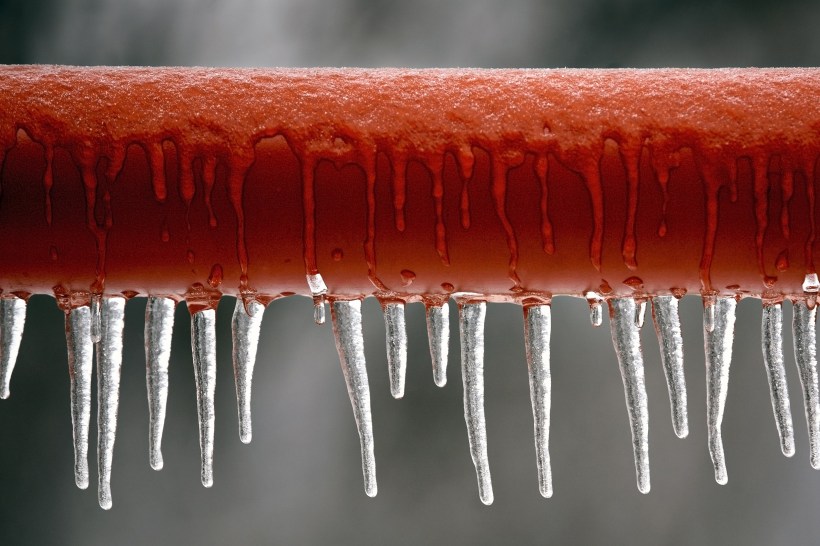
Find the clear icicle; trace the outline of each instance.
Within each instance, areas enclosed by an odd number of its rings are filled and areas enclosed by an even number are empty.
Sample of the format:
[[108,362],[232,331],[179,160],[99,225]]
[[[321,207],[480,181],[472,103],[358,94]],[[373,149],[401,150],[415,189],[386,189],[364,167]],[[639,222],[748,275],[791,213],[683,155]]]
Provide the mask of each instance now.
[[590,319],[592,326],[597,327],[601,326],[603,318],[602,306],[600,302],[595,302],[590,305]]
[[447,368],[449,352],[449,338],[450,334],[449,317],[449,304],[445,303],[438,306],[429,306],[426,310],[426,317],[428,337],[433,370],[433,376],[435,384],[439,387],[445,387],[447,379]]
[[75,484],[81,489],[85,489],[89,486],[88,462],[87,458],[88,448],[88,436],[90,417],[93,345],[91,339],[91,311],[89,306],[82,306],[70,310],[66,316],[66,331],[67,353],[70,381],[70,396],[74,451],[74,464]]
[[636,304],[635,323],[638,329],[642,329],[645,319],[646,305],[646,301],[641,301]]
[[391,395],[396,399],[404,397],[407,360],[407,338],[405,320],[405,303],[386,303],[383,311],[385,324],[387,357]]
[[[704,325],[707,401],[707,425],[709,452],[713,462],[717,484],[726,484],[728,480],[721,431],[721,427],[727,394],[735,323],[736,300],[732,297],[718,297],[705,310]],[[711,316],[708,309],[712,309]]]
[[168,367],[170,356],[176,302],[172,298],[150,296],[147,303],[144,333],[146,362],[146,379],[149,414],[149,463],[154,470],[161,470],[164,464],[161,449],[169,384],[168,377]]
[[233,364],[239,421],[239,430],[240,440],[244,443],[250,443],[252,436],[251,401],[253,372],[256,358],[264,307],[261,303],[254,300],[248,302],[249,315],[242,298],[237,298],[232,320]]
[[335,339],[342,369],[360,438],[361,453],[365,492],[368,496],[373,497],[377,494],[376,468],[374,452],[374,442],[368,377],[365,362],[361,307],[361,300],[335,301],[331,303],[331,314]]
[[98,343],[101,338],[101,316],[102,294],[93,294],[91,297],[91,339],[93,343]]
[[795,449],[793,426],[784,364],[782,334],[782,307],[780,303],[771,305],[764,305],[762,316],[762,344],[763,360],[767,375],[773,412],[779,436],[781,449],[785,456],[790,457],[794,455]]
[[112,505],[111,488],[110,484],[114,444],[116,434],[122,360],[125,298],[121,297],[109,297],[102,301],[100,314],[101,320],[101,339],[96,346],[98,393],[98,502],[103,509],[108,510]]
[[321,274],[317,273],[315,274],[306,275],[306,280],[310,291],[313,297],[314,307],[314,322],[318,325],[324,324],[325,320],[325,309],[324,304],[326,295],[328,290]]
[[643,361],[640,339],[640,332],[635,321],[637,305],[633,298],[616,298],[609,300],[611,332],[613,343],[618,360],[623,383],[632,436],[633,452],[636,470],[638,490],[642,493],[648,493],[650,489],[650,477],[648,435],[648,412]]
[[813,468],[820,469],[820,396],[818,386],[816,342],[816,307],[809,309],[804,299],[796,302],[793,307],[793,333],[795,358],[802,387],[806,419],[807,420],[810,449],[810,463]]
[[192,348],[197,397],[197,403],[201,457],[201,482],[206,487],[211,487],[213,483],[213,468],[214,424],[215,420],[214,397],[216,378],[216,348],[215,327],[216,313],[214,309],[205,309],[192,314],[191,318]]
[[529,378],[530,393],[534,422],[535,448],[536,448],[539,490],[542,496],[548,498],[553,495],[551,468],[549,453],[549,439],[551,392],[550,357],[551,309],[548,304],[525,308],[525,341]]
[[462,304],[459,310],[461,345],[462,375],[464,391],[464,409],[471,455],[476,471],[481,502],[487,505],[491,505],[494,499],[487,450],[487,442],[484,403],[484,326],[486,314],[486,302]]
[[686,385],[684,372],[683,343],[680,324],[678,299],[673,296],[657,296],[652,299],[653,320],[661,352],[661,358],[669,394],[673,427],[676,435],[680,438],[688,437],[688,418]]
[[0,399],[7,399],[10,394],[10,382],[13,370],[15,366],[23,333],[26,315],[26,301],[16,297],[7,297],[0,299]]

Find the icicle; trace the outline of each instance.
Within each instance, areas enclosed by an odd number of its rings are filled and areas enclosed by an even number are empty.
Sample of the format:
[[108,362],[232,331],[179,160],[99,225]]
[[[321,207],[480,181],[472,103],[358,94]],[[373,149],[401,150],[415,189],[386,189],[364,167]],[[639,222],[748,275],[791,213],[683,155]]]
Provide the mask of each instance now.
[[215,419],[214,398],[216,375],[216,350],[215,327],[216,314],[214,309],[205,309],[192,314],[191,318],[192,348],[197,396],[197,403],[201,457],[201,482],[206,487],[211,487],[213,483],[213,471],[214,423]]
[[10,382],[13,370],[15,366],[23,333],[26,315],[26,301],[16,297],[7,297],[0,299],[0,399],[7,399],[10,394]]
[[144,332],[146,363],[146,379],[149,414],[149,463],[154,470],[161,470],[163,466],[161,446],[166,410],[168,391],[168,366],[170,355],[176,302],[172,298],[149,296],[147,303]]
[[66,317],[66,332],[67,352],[70,380],[70,396],[74,449],[74,464],[75,484],[81,489],[86,489],[89,484],[87,453],[88,449],[88,433],[90,416],[91,383],[93,347],[91,339],[91,311],[89,306],[82,306],[70,310]]
[[640,329],[642,328],[645,320],[646,301],[641,301],[636,304],[635,323],[637,328]]
[[407,359],[407,340],[405,320],[405,303],[387,303],[383,309],[386,332],[386,341],[388,368],[391,394],[396,400],[404,396]]
[[727,393],[735,322],[736,300],[732,297],[718,297],[707,309],[712,308],[712,330],[709,329],[709,312],[704,315],[704,327],[707,397],[707,417],[709,450],[715,470],[715,478],[718,484],[726,484],[728,480],[721,434],[721,426]]
[[110,486],[113,452],[116,433],[122,359],[125,301],[124,297],[109,297],[102,300],[100,313],[101,323],[101,339],[96,348],[98,391],[98,502],[102,509],[109,510],[112,505],[111,490]]
[[648,493],[650,489],[650,473],[648,451],[648,413],[644,374],[643,360],[640,341],[640,333],[635,320],[637,304],[633,298],[617,298],[609,300],[611,332],[613,343],[617,356],[623,383],[631,430],[638,489],[642,493]]
[[590,321],[593,327],[597,327],[601,326],[603,317],[602,308],[601,304],[602,300],[601,296],[597,293],[593,291],[589,291],[585,294],[590,310]]
[[307,275],[306,278],[309,289],[313,297],[314,307],[314,322],[318,325],[324,324],[325,320],[325,307],[324,309],[325,296],[328,290],[321,274],[317,273],[315,274]]
[[816,307],[809,309],[804,299],[796,302],[793,307],[793,326],[794,350],[795,358],[803,391],[804,406],[807,423],[810,448],[810,463],[813,468],[820,469],[820,397],[818,389],[817,359],[816,352]]
[[252,438],[251,397],[252,382],[264,306],[255,300],[248,302],[249,315],[242,298],[237,298],[232,320],[233,364],[239,420],[239,428],[240,440],[244,443],[250,443]]
[[439,387],[445,387],[447,379],[446,375],[449,352],[449,337],[450,333],[449,320],[449,303],[443,303],[442,305],[430,306],[426,309],[427,328],[430,352],[432,361],[434,382]]
[[341,365],[360,438],[361,453],[365,492],[370,497],[376,496],[377,492],[376,470],[369,386],[365,361],[362,326],[361,301],[353,300],[351,301],[333,301],[331,307],[331,314],[335,339]]
[[661,358],[669,394],[673,427],[676,435],[680,438],[688,437],[688,421],[687,398],[683,358],[683,345],[678,307],[678,299],[673,296],[657,296],[652,299],[653,309],[653,319],[661,353]]
[[98,343],[101,338],[101,316],[102,294],[93,294],[91,297],[91,339],[93,343]]
[[551,394],[550,355],[551,317],[551,309],[549,305],[539,305],[524,309],[525,319],[525,339],[527,360],[529,375],[530,395],[534,421],[534,430],[537,461],[539,490],[543,497],[550,498],[553,492],[549,450],[549,437]]
[[464,409],[471,455],[476,470],[481,501],[487,506],[493,503],[493,493],[487,451],[486,427],[484,409],[484,325],[486,313],[486,303],[469,303],[461,305],[459,310],[461,345],[462,375],[464,391]]
[[772,305],[764,305],[762,317],[762,343],[763,359],[769,385],[772,407],[779,436],[781,449],[784,455],[788,457],[793,456],[795,451],[793,426],[784,363],[782,341],[782,307],[780,303]]

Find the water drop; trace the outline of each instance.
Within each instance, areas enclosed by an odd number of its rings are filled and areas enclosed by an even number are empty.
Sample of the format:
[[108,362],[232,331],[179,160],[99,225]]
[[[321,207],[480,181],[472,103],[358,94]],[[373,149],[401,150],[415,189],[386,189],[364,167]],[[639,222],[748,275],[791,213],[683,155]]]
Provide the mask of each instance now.
[[780,273],[787,271],[789,267],[788,249],[785,249],[779,253],[776,259],[775,267]]
[[146,380],[149,414],[149,464],[155,470],[161,470],[164,464],[161,450],[161,445],[165,419],[169,383],[168,378],[168,367],[170,355],[176,302],[172,298],[149,296],[146,309],[144,336],[146,363]]
[[632,276],[624,280],[623,283],[625,285],[636,291],[642,290],[644,286],[642,279],[636,276]]
[[454,285],[448,282],[441,283],[441,287],[445,292],[452,293],[455,289]]
[[334,261],[338,262],[342,260],[344,256],[343,250],[340,248],[336,248],[331,251],[331,256]]
[[213,288],[218,288],[222,284],[223,280],[223,270],[221,264],[214,264],[211,269],[208,279],[208,284]]
[[803,291],[809,293],[815,293],[820,291],[820,279],[819,281],[817,273],[809,273],[805,275],[805,277],[802,286]]
[[416,277],[416,274],[412,271],[407,269],[403,269],[400,273],[400,275],[403,286],[408,287],[412,284]]

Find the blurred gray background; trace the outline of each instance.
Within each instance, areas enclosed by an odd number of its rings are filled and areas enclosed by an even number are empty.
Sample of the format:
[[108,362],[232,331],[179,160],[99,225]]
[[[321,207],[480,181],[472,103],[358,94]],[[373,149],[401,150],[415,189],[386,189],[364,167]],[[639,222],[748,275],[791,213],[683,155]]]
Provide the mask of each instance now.
[[[651,421],[652,492],[645,496],[637,492],[622,386],[607,326],[590,328],[586,303],[564,298],[555,299],[552,358],[553,390],[551,449],[555,495],[547,501],[538,496],[520,307],[492,304],[488,310],[486,353],[486,410],[495,504],[487,508],[479,502],[462,413],[458,338],[452,340],[448,386],[440,390],[433,385],[421,306],[408,307],[409,363],[406,399],[394,402],[389,393],[381,312],[373,299],[365,302],[365,333],[375,427],[379,493],[373,500],[363,493],[357,437],[329,326],[313,327],[310,301],[299,297],[273,303],[265,315],[254,389],[254,441],[249,447],[239,443],[230,360],[229,320],[234,301],[224,300],[220,309],[215,484],[210,491],[201,487],[187,310],[178,309],[171,367],[171,390],[164,442],[165,470],[149,469],[142,333],[145,300],[128,303],[121,408],[113,478],[114,509],[107,513],[97,507],[94,481],[89,491],[77,491],[73,478],[68,384],[62,318],[51,297],[34,297],[9,400],[0,402],[0,544],[454,543],[757,544],[815,544],[820,534],[820,473],[809,468],[806,430],[788,326],[784,333],[798,452],[791,460],[780,455],[761,358],[759,301],[741,302],[724,431],[730,482],[716,486],[706,446],[703,353],[699,299],[688,296],[682,303],[689,398],[690,436],[680,441],[672,432],[668,401],[653,328],[643,330]],[[0,3],[0,63],[318,66],[643,67],[666,66],[780,66],[820,64],[820,4],[813,2],[616,0],[402,2],[381,0],[162,1],[33,0]]]

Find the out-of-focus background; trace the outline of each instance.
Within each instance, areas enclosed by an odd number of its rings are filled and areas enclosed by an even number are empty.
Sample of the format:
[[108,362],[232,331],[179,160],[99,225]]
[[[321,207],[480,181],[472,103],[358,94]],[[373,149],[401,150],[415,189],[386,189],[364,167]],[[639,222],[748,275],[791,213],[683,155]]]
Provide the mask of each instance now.
[[[301,543],[424,544],[428,543],[809,544],[820,538],[820,472],[810,469],[800,389],[790,348],[787,361],[798,452],[791,460],[780,455],[760,352],[760,303],[741,302],[724,430],[730,482],[716,486],[706,447],[704,373],[699,299],[682,300],[691,435],[682,441],[674,436],[654,332],[649,325],[643,331],[650,413],[651,494],[637,492],[622,386],[607,326],[591,329],[585,302],[558,297],[553,304],[553,391],[551,449],[555,495],[547,501],[538,495],[520,307],[490,305],[486,331],[486,411],[495,504],[488,508],[479,503],[463,418],[455,312],[448,384],[443,390],[433,385],[421,305],[408,307],[409,361],[406,398],[396,402],[389,395],[381,313],[375,300],[365,302],[365,333],[374,417],[379,494],[372,500],[363,493],[358,441],[329,326],[313,326],[310,301],[300,297],[276,302],[266,311],[254,388],[254,440],[250,446],[239,443],[230,360],[230,300],[223,301],[219,316],[215,485],[210,491],[201,487],[188,317],[183,305],[178,311],[171,366],[171,391],[163,447],[166,468],[158,473],[149,468],[142,332],[145,300],[128,303],[120,417],[113,476],[114,508],[106,513],[97,507],[95,485],[85,492],[74,487],[63,318],[50,297],[34,297],[9,400],[0,402],[0,544],[158,544]],[[26,63],[272,66],[550,67],[779,66],[820,64],[820,4],[813,2],[612,0],[500,1],[277,0],[199,1],[30,0],[0,2],[0,63]]]

